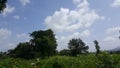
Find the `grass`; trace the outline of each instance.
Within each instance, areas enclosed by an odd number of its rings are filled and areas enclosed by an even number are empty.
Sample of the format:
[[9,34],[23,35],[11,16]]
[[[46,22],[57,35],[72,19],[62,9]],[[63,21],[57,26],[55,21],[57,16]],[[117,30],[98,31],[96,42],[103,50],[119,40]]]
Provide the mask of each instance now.
[[114,54],[115,55],[102,54],[97,57],[93,54],[88,54],[90,55],[81,55],[76,57],[62,56],[55,56],[45,59],[39,59],[27,60],[17,59],[11,58],[1,59],[0,62],[0,68],[111,68],[109,67],[114,68],[119,68],[120,66],[120,55]]

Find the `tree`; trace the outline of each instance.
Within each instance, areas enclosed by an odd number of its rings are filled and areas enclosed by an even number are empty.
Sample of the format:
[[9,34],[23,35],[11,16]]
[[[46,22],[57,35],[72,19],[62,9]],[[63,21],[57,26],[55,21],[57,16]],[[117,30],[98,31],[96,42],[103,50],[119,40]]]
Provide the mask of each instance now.
[[0,14],[6,7],[7,0],[0,0]]
[[99,44],[97,40],[94,41],[94,42],[96,50],[96,54],[97,56],[100,52],[100,48]]
[[29,59],[34,58],[33,46],[28,43],[30,42],[27,42],[23,43],[19,43],[15,49],[11,50],[8,51],[10,51],[9,54],[11,56],[17,58]]
[[87,50],[90,48],[87,46],[86,45],[80,38],[78,39],[74,39],[70,40],[68,44],[70,46],[68,46],[71,52],[72,57],[73,56],[77,56],[77,54],[89,53],[88,52]]
[[49,29],[44,31],[42,30],[35,31],[29,34],[31,35],[29,36],[33,37],[28,41],[30,42],[20,43],[19,43],[15,49],[11,50],[8,51],[8,54],[13,57],[20,58],[28,59],[35,58],[39,58],[37,57],[42,58],[44,58],[55,55],[56,53],[57,44],[54,33],[53,32],[51,29]]
[[64,56],[63,55],[69,56],[70,54],[70,50],[66,49],[64,49],[60,51],[59,54],[60,55]]
[[37,56],[41,57],[42,58],[48,57],[54,55],[55,55],[57,46],[57,44],[54,33],[53,32],[51,29],[49,29],[45,31],[41,30],[32,32],[30,35],[32,38],[30,41],[31,45],[35,46],[35,50],[37,54]]

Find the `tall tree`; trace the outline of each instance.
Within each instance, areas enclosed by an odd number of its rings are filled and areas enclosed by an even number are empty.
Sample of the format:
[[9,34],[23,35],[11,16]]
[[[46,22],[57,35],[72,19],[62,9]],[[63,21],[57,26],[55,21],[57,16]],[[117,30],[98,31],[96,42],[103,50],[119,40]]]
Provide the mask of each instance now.
[[6,4],[7,0],[0,0],[0,13],[6,8]]
[[80,38],[78,39],[74,39],[70,40],[68,44],[70,46],[68,46],[71,52],[72,57],[73,56],[77,56],[77,54],[89,53],[88,52],[87,50],[90,48],[87,46],[86,45]]
[[94,41],[94,42],[96,50],[96,54],[97,56],[100,52],[100,48],[99,44],[97,40]]
[[40,56],[42,58],[51,56],[55,54],[57,46],[57,44],[54,33],[53,32],[51,29],[47,29],[49,30],[43,31],[44,30],[36,31],[32,32],[30,35],[32,38],[30,41],[33,46],[35,46],[35,50],[38,54],[38,56]]

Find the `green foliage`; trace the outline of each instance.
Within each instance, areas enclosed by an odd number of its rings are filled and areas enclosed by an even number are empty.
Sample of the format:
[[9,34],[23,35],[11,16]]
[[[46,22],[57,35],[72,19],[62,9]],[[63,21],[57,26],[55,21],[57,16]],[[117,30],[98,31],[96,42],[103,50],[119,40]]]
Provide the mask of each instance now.
[[6,8],[6,4],[7,0],[0,0],[0,13]]
[[0,59],[8,58],[9,57],[6,52],[0,52]]
[[19,58],[28,59],[39,58],[37,57],[44,58],[49,58],[47,57],[52,56],[56,54],[57,43],[55,38],[54,35],[53,31],[51,29],[47,29],[49,30],[43,31],[41,30],[32,32],[32,33],[29,35],[33,38],[29,40],[31,41],[23,43],[19,43],[15,49],[11,50],[8,51],[8,54],[12,57]]
[[30,59],[34,58],[33,47],[33,46],[28,43],[30,42],[27,42],[23,43],[19,43],[15,49],[10,51],[9,55],[15,58],[21,58],[26,59]]
[[102,53],[101,53],[97,56],[96,56],[93,54],[85,55],[81,55],[76,57],[62,56],[55,56],[45,59],[39,59],[39,57],[36,61],[36,59],[32,60],[26,60],[18,59],[8,58],[0,60],[0,68],[119,68],[120,66],[120,57],[119,57],[120,55],[114,54],[111,55],[111,54],[104,52]]
[[88,53],[88,51],[86,51],[90,48],[87,46],[86,45],[81,39],[73,39],[71,40],[70,40],[68,44],[70,46],[68,46],[71,52],[72,57],[73,56],[76,56],[78,54]]
[[59,55],[64,56],[69,56],[70,54],[70,50],[66,49],[64,49],[60,51],[59,54]]
[[[115,55],[110,54],[107,52],[103,52],[99,54],[96,58],[96,64],[97,68],[118,68],[120,65],[120,56],[118,59],[117,55],[115,58]],[[117,60],[116,61],[116,59],[117,59]]]
[[55,55],[57,46],[57,44],[53,31],[50,29],[49,29],[45,31],[39,30],[41,31],[35,31],[30,34],[30,36],[32,37],[31,41],[30,39],[31,45],[35,46],[35,50],[37,54],[38,52],[38,56],[42,58],[48,57],[54,55]]

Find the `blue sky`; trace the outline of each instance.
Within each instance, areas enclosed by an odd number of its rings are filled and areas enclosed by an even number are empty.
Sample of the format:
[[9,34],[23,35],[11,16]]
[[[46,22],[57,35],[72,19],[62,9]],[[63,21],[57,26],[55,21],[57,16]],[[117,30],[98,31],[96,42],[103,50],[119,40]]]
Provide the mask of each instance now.
[[119,43],[120,41],[118,38],[118,37],[120,34],[118,32],[120,29],[120,13],[120,0],[13,0],[8,0],[7,7],[1,15],[0,13],[0,51],[6,51],[6,50],[14,48],[20,42],[24,42],[29,40],[30,39],[29,34],[30,33],[33,31],[38,30],[44,30],[50,28],[53,30],[56,35],[57,42],[58,44],[58,48],[56,49],[60,50],[66,48],[67,48],[68,45],[67,44],[70,39],[75,38],[80,38],[90,47],[89,51],[93,51],[95,50],[93,41],[96,40],[98,40],[100,44],[102,50],[106,50],[111,49],[118,47],[120,47]]

